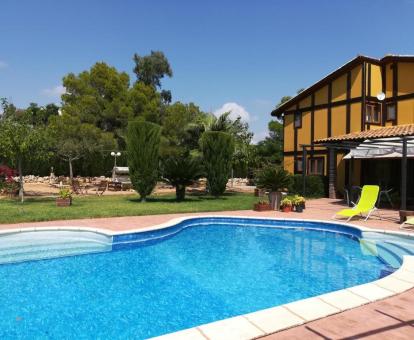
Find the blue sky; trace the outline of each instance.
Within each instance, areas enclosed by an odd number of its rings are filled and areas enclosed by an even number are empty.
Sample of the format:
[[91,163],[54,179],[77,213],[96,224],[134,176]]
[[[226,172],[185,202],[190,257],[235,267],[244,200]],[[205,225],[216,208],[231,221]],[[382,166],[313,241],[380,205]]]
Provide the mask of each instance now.
[[386,54],[414,54],[414,0],[306,1],[248,0],[222,1],[127,1],[117,0],[25,1],[2,0],[0,10],[0,97],[7,97],[19,107],[27,106],[30,101],[44,104],[59,101],[59,87],[62,77],[69,72],[77,73],[88,68],[98,61],[104,61],[132,75],[134,53],[144,55],[153,50],[163,50],[172,65],[174,77],[163,82],[163,88],[172,90],[173,100],[197,103],[203,110],[215,112],[227,103],[237,103],[248,120],[257,141],[265,135],[270,112],[281,96],[292,94],[301,87],[307,87],[358,54],[380,57]]

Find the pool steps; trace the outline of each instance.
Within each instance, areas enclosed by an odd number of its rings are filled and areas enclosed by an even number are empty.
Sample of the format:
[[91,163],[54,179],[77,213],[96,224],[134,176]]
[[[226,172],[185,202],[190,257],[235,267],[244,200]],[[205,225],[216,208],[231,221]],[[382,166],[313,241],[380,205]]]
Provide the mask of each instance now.
[[34,232],[16,233],[5,234],[0,237],[0,264],[4,264],[22,262],[34,260],[39,260],[101,252],[112,250],[112,237],[89,232],[77,231],[38,231]]

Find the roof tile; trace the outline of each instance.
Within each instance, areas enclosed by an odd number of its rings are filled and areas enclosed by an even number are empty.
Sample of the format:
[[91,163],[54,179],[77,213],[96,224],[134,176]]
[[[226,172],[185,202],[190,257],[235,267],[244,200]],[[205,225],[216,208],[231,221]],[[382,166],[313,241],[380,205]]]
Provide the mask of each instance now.
[[399,125],[386,127],[358,132],[351,133],[343,135],[334,136],[332,137],[315,140],[314,143],[338,142],[343,141],[355,141],[360,140],[381,138],[390,137],[396,137],[409,136],[414,135],[414,124],[408,124],[404,125]]

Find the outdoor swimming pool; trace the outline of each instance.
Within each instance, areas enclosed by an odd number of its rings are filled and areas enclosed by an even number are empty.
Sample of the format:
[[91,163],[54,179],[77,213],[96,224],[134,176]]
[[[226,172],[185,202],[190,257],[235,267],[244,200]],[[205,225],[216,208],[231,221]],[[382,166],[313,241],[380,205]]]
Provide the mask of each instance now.
[[[214,321],[271,307],[372,281],[390,274],[401,262],[401,254],[412,253],[411,240],[398,239],[391,242],[381,234],[364,235],[360,230],[339,225],[313,222],[284,221],[234,218],[192,218],[166,229],[94,239],[86,236],[77,245],[76,237],[72,240],[79,249],[87,249],[88,240],[97,247],[94,253],[33,261],[0,264],[0,338],[147,338]],[[54,249],[51,257],[76,254],[65,250],[59,255],[60,246],[53,243],[53,234],[58,235],[61,231],[49,232],[42,242],[42,236],[15,256],[16,248],[22,249],[23,233],[1,236],[14,238],[15,251],[10,243],[0,249],[0,261],[7,262],[22,261],[27,252],[29,259],[36,259],[36,246],[41,257],[47,257],[47,248]],[[376,240],[375,246],[369,243],[370,238]],[[368,242],[358,242],[362,238]]]

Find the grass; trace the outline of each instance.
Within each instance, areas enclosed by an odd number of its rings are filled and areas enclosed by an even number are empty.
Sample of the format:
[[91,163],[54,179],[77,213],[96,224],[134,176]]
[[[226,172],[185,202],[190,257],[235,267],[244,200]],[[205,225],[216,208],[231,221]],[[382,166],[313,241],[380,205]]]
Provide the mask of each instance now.
[[75,197],[71,207],[56,207],[54,198],[28,198],[23,204],[18,201],[9,199],[0,199],[0,223],[12,223],[42,221],[70,219],[75,219],[99,217],[134,216],[164,214],[179,213],[219,211],[252,209],[253,205],[259,199],[252,194],[238,193],[229,193],[219,198],[203,195],[191,195],[187,196],[185,201],[176,203],[174,195],[166,195],[154,196],[150,198],[144,203],[139,202],[137,195],[104,196],[100,197],[93,196],[81,197]]

